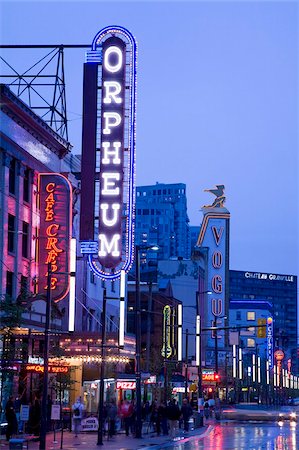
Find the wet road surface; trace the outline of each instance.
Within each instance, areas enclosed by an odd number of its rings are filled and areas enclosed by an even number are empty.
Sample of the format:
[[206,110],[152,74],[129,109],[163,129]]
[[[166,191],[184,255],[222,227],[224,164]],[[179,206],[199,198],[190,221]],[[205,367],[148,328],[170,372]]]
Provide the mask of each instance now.
[[181,443],[177,442],[161,448],[165,448],[179,450],[245,450],[299,450],[299,423],[286,421],[277,423],[247,423],[223,422],[215,425],[210,433],[203,438],[199,439],[193,438],[188,442]]

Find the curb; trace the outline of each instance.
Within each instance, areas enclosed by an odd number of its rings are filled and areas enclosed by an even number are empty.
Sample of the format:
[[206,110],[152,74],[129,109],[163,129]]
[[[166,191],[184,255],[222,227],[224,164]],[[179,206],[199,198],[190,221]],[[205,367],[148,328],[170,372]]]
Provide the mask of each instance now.
[[151,445],[146,447],[144,446],[140,447],[139,446],[137,450],[155,450],[169,447],[186,443],[196,439],[197,440],[204,438],[210,434],[213,431],[214,427],[213,425],[209,425],[207,429],[203,433],[186,437],[179,437],[174,440],[168,441],[164,443]]

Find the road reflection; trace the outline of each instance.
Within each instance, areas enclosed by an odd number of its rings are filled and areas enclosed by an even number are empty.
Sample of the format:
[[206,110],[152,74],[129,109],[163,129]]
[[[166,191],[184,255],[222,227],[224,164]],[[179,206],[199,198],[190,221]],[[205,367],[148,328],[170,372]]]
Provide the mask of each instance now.
[[299,449],[299,423],[286,421],[288,422],[270,423],[251,423],[241,424],[229,422],[215,425],[212,431],[204,438],[183,443],[183,442],[174,444],[172,448],[176,450],[244,450],[252,449],[257,450],[295,450]]

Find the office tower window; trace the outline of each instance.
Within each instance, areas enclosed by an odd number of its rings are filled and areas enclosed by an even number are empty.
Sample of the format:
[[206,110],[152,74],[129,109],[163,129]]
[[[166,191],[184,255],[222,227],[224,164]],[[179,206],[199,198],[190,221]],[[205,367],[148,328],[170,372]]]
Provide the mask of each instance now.
[[252,312],[248,311],[247,314],[247,321],[255,321],[255,312]]

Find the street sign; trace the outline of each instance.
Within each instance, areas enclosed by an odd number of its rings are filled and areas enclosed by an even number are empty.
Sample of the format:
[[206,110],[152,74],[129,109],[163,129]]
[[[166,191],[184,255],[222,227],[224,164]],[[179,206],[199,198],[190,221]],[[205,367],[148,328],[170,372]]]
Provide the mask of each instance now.
[[60,405],[52,405],[51,408],[51,420],[60,420]]
[[20,414],[20,421],[22,421],[24,422],[29,420],[29,405],[21,405]]

